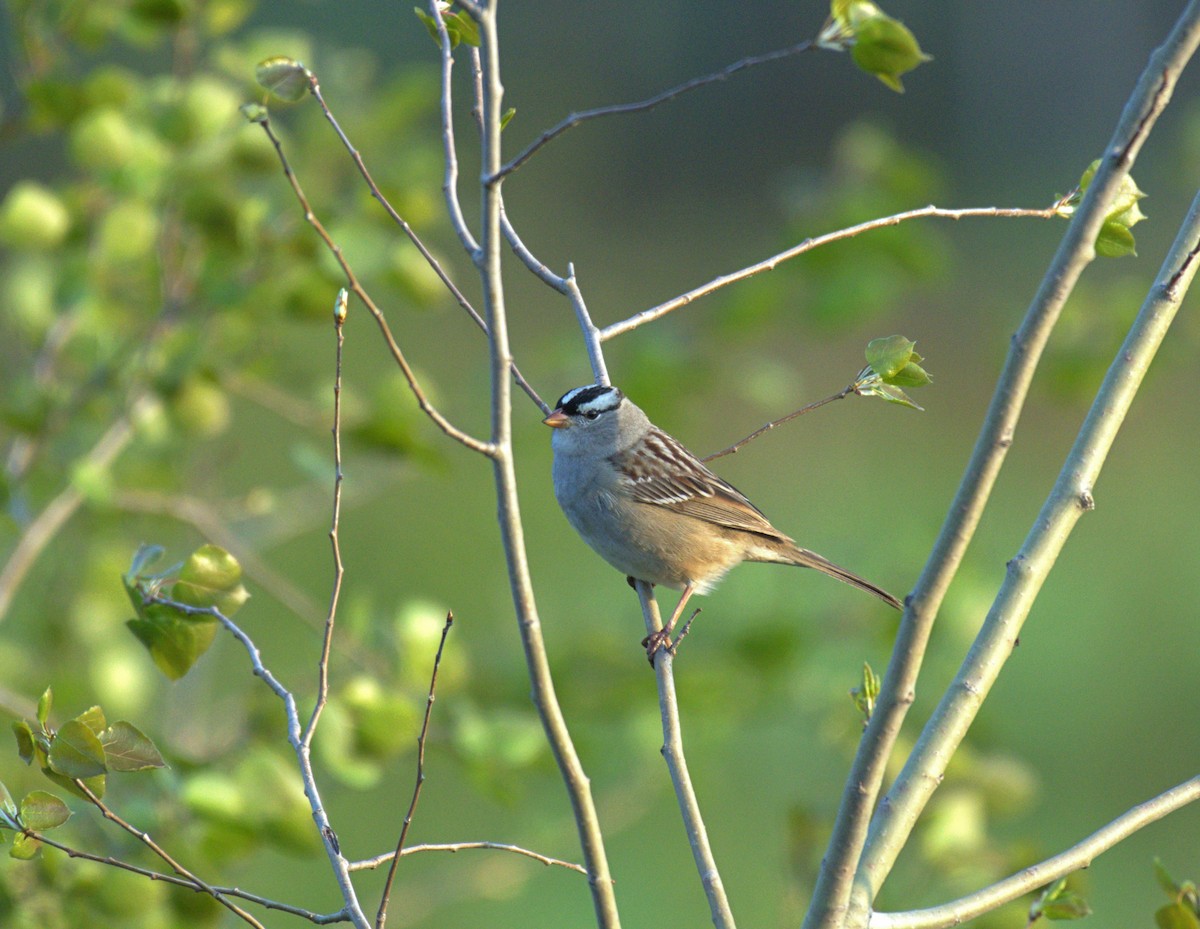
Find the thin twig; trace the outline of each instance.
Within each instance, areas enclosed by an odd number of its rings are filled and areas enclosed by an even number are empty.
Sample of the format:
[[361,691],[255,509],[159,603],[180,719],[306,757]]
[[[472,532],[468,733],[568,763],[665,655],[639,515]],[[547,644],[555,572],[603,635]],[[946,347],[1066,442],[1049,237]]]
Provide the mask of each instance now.
[[1049,219],[1059,214],[1067,198],[1061,198],[1052,205],[1042,209],[1002,208],[993,207],[979,208],[945,209],[931,205],[867,221],[843,229],[806,239],[795,246],[757,263],[718,277],[679,296],[603,328],[599,338],[606,341],[668,314],[724,287],[764,272],[773,270],[780,264],[807,252],[830,243],[854,237],[868,231],[897,225],[908,220],[929,217],[957,220],[973,217],[1023,217]]
[[[427,247],[407,221],[403,219],[379,188],[369,171],[361,154],[341,127],[322,95],[316,75],[310,72],[309,86],[323,113],[354,162],[373,197],[409,239],[457,303],[483,332],[487,332],[486,322],[449,276],[436,257]],[[464,246],[473,244],[458,205],[454,184],[457,173],[457,160],[447,157],[448,175],[444,185],[447,191],[452,223],[462,238],[465,233]],[[548,409],[514,362],[511,367],[513,376],[519,386],[539,406]],[[448,151],[453,152],[453,137],[452,133],[446,140]]]
[[[1151,125],[1144,116],[1159,105],[1161,74],[1180,69],[1191,53],[1177,51],[1172,61],[1157,54],[1133,93],[1108,149],[1119,158],[1105,158],[1071,221],[1039,289],[1011,343],[1009,353],[965,473],[925,567],[908,601],[874,713],[862,738],[845,785],[834,828],[803,929],[833,929],[844,924],[865,925],[871,904],[891,863],[880,861],[870,874],[861,863],[869,822],[885,776],[887,763],[905,717],[915,697],[915,686],[935,617],[972,538],[1015,433],[1033,375],[1067,297],[1094,254],[1094,243],[1109,204]],[[1196,2],[1191,3],[1187,15],[1195,21]]]
[[157,602],[191,615],[207,615],[219,621],[246,650],[253,671],[284,704],[288,740],[297,758],[303,788],[345,904],[347,919],[358,929],[371,929],[371,924],[362,910],[351,878],[347,860],[343,857],[320,794],[312,765],[310,747],[304,743],[297,705],[294,696],[264,664],[260,650],[251,638],[235,623],[215,607],[197,607],[163,598],[154,598]]
[[731,454],[735,454],[743,447],[763,434],[802,415],[813,411],[827,404],[842,399],[851,394],[856,393],[857,384],[852,384],[835,394],[823,399],[809,404],[778,419],[768,423],[732,445],[722,450],[701,458],[701,462],[707,462]]
[[1141,829],[1190,803],[1200,800],[1200,776],[1186,781],[1131,809],[1067,850],[987,887],[949,903],[919,910],[892,913],[874,912],[870,919],[870,929],[949,929],[982,915],[1073,872],[1088,867],[1095,858]]
[[275,149],[286,178],[303,210],[305,218],[325,244],[341,268],[346,278],[348,289],[355,294],[375,319],[393,359],[399,367],[420,407],[426,415],[443,433],[468,448],[489,457],[494,454],[493,446],[472,436],[450,423],[433,405],[424,392],[406,358],[394,338],[384,315],[357,279],[342,250],[334,241],[314,212],[286,156],[281,142],[272,129],[268,118],[262,117],[259,122]]
[[329,534],[334,573],[328,609],[325,620],[321,654],[318,664],[318,685],[312,713],[301,737],[301,743],[309,750],[319,721],[328,700],[329,684],[329,668],[337,610],[345,572],[340,550],[339,529],[343,478],[341,444],[341,414],[342,368],[344,340],[344,326],[347,316],[348,293],[343,289],[338,292],[333,315],[335,334],[335,375],[333,387],[334,398],[331,429],[334,472],[331,523]]
[[404,852],[404,845],[420,796],[425,778],[424,765],[425,751],[438,673],[446,640],[454,621],[452,612],[448,612],[434,660],[422,725],[417,742],[417,768],[414,788],[387,874],[376,919],[376,929],[383,929],[386,923],[387,910],[394,881],[398,863]]
[[212,897],[244,921],[257,929],[265,929],[260,922],[236,904],[226,898],[213,887],[199,878],[175,859],[146,833],[129,823],[111,809],[88,786],[84,780],[75,777],[72,782],[100,812],[107,819],[120,827],[143,844],[178,874]]
[[[512,440],[512,391],[508,368],[511,356],[501,263],[503,236],[501,229],[501,183],[496,179],[483,183],[479,267],[489,327],[491,379],[493,469],[499,526],[509,574],[510,588],[531,684],[531,694],[569,797],[583,853],[597,922],[601,929],[617,929],[620,922],[599,819],[588,778],[582,766],[556,696],[530,576],[519,504]],[[481,170],[484,177],[495,178],[500,167],[502,88],[495,3],[479,11],[481,82]]]
[[[158,881],[202,893],[209,892],[203,884],[193,879],[144,868],[111,856],[101,856],[71,847],[35,830],[22,829],[21,834],[54,848],[74,859],[89,861],[122,870],[145,877],[152,881]],[[225,897],[235,897],[260,906],[300,917],[313,924],[324,925],[349,921],[344,910],[329,914],[321,914],[296,906],[257,895],[235,887],[212,885],[211,891]]]
[[686,93],[718,81],[723,81],[739,71],[815,49],[814,43],[807,40],[786,48],[759,55],[745,57],[716,72],[691,79],[642,101],[604,106],[570,114],[556,125],[545,131],[519,154],[502,167],[493,178],[499,179],[517,170],[544,146],[567,131],[584,122],[607,116],[628,114],[647,111]]
[[[406,847],[401,852],[402,857],[427,852],[445,852],[454,853],[465,850],[496,850],[508,852],[530,858],[547,866],[558,866],[586,875],[586,868],[582,865],[544,855],[516,845],[487,841],[475,841],[473,842],[441,843],[430,843]],[[350,871],[373,870],[392,860],[395,856],[394,850],[369,859],[350,863]]]
[[[708,838],[707,832],[686,763],[673,673],[674,649],[663,647],[656,652],[653,659],[661,713],[664,743],[662,750],[675,791],[692,853],[710,908],[712,921],[717,929],[733,929],[735,922]],[[653,637],[661,633],[662,623],[652,584],[637,579],[635,586],[641,605],[648,637]],[[675,644],[685,636],[687,629],[686,625]]]

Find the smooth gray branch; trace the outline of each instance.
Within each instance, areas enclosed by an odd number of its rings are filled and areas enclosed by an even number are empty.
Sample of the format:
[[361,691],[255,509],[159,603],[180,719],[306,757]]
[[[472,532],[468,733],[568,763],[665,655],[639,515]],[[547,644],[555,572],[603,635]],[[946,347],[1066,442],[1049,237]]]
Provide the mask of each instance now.
[[931,205],[863,222],[850,227],[806,239],[794,246],[766,259],[736,271],[725,274],[670,300],[605,327],[600,331],[600,340],[606,341],[662,317],[726,286],[774,269],[780,264],[821,246],[853,237],[868,231],[898,225],[903,222],[918,218],[933,217],[957,220],[973,217],[1028,217],[1048,219],[1056,215],[1063,203],[1061,199],[1049,207],[1041,209],[1003,208],[994,207],[949,209]]
[[[932,626],[947,589],[969,545],[1015,433],[1032,378],[1050,334],[1076,281],[1094,256],[1094,243],[1105,217],[1105,206],[1111,201],[1195,45],[1196,6],[1194,1],[1163,47],[1155,53],[1126,106],[1098,172],[1072,219],[1039,289],[1011,343],[1009,353],[964,476],[930,556],[908,602],[874,712],[848,775],[833,833],[804,929],[837,929],[841,924],[864,925],[873,900],[894,857],[867,868],[861,860],[871,815],[884,778],[887,761],[915,693],[916,682]],[[846,920],[853,882],[853,913]]]
[[[498,850],[512,853],[532,859],[544,865],[563,867],[586,876],[587,872],[582,865],[548,856],[516,845],[491,841],[469,841],[452,843],[429,843],[407,847],[401,850],[401,857],[428,852],[442,852],[455,853],[466,850]],[[350,863],[349,867],[350,871],[373,870],[389,862],[396,856],[393,851],[372,858]]]
[[740,71],[759,65],[812,50],[816,47],[811,41],[807,40],[786,48],[755,56],[748,56],[735,62],[716,72],[688,80],[645,100],[622,104],[604,106],[570,114],[556,125],[545,131],[531,144],[502,168],[493,177],[499,179],[517,170],[544,146],[565,132],[584,122],[603,117],[641,112],[649,110],[688,92],[718,81],[723,81]]
[[1093,860],[1134,833],[1173,812],[1200,799],[1200,776],[1197,776],[1131,809],[1067,850],[974,893],[943,905],[913,911],[890,913],[878,912],[871,914],[870,929],[948,929],[982,915],[1075,871],[1089,867]]
[[501,183],[497,176],[500,167],[502,95],[496,4],[492,3],[478,10],[477,20],[480,36],[480,111],[482,186],[480,245],[478,260],[488,324],[491,377],[492,426],[491,445],[499,528],[509,573],[510,588],[532,688],[532,697],[570,799],[582,849],[598,925],[604,929],[618,929],[620,922],[602,834],[590,786],[565,721],[554,688],[530,576],[519,505],[512,439],[511,380],[508,376],[511,354],[501,264],[503,241]]
[[[675,790],[687,836],[708,902],[713,923],[717,929],[734,929],[735,922],[710,843],[686,762],[673,671],[674,647],[661,647],[654,653],[653,662],[658,690],[664,742],[662,751]],[[637,579],[635,586],[641,605],[648,637],[654,636],[662,631],[662,622],[652,584]]]

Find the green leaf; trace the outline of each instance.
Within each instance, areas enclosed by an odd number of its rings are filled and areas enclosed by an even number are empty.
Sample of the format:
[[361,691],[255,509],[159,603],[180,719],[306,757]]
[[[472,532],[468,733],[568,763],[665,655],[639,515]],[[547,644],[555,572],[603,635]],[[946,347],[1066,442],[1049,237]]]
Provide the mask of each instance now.
[[[1130,230],[1132,226],[1146,218],[1138,203],[1146,195],[1139,188],[1132,176],[1127,174],[1122,180],[1108,210],[1095,244],[1097,254],[1106,257],[1122,257],[1135,254],[1135,240]],[[1059,210],[1060,215],[1068,216],[1072,214],[1093,180],[1100,164],[1100,160],[1094,160],[1082,174],[1076,195],[1071,198],[1067,205]]]
[[150,567],[161,560],[165,550],[162,546],[155,544],[143,544],[138,547],[133,557],[126,578],[132,581],[145,575]]
[[[477,25],[469,15],[462,11],[454,13],[449,12],[450,3],[438,2],[438,9],[450,41],[451,49],[456,48],[461,42],[474,47],[479,47],[480,41]],[[441,38],[437,22],[430,14],[420,7],[414,7],[414,12],[424,25],[437,46],[441,48]]]
[[76,717],[76,720],[82,723],[98,736],[107,726],[107,722],[102,708],[98,706],[93,706]]
[[181,569],[178,580],[173,587],[172,598],[181,603],[201,608],[216,607],[225,617],[231,617],[250,596],[240,582],[242,570],[236,559],[226,551],[214,545],[206,544],[192,553]]
[[117,721],[109,728],[99,734],[100,741],[104,748],[106,763],[109,770],[116,772],[131,772],[164,767],[166,763],[153,742],[136,727],[127,721]]
[[871,376],[856,383],[855,388],[858,394],[864,396],[876,396],[888,402],[908,407],[917,411],[924,412],[924,408],[912,400],[900,387],[890,384],[883,383],[877,376]]
[[37,719],[42,728],[46,728],[47,720],[53,704],[53,695],[51,687],[47,687],[39,699],[36,712]]
[[1031,906],[1029,912],[1029,923],[1043,917],[1052,920],[1070,920],[1084,917],[1091,914],[1091,909],[1082,897],[1067,887],[1068,877],[1063,877],[1047,888]]
[[457,13],[444,16],[448,29],[457,34],[458,40],[470,46],[478,48],[480,44],[480,38],[477,26],[473,19],[466,12],[461,11]]
[[25,796],[21,802],[20,813],[21,820],[25,827],[34,831],[42,832],[65,823],[72,813],[65,803],[58,797],[46,791],[34,790]]
[[19,834],[14,837],[13,845],[9,853],[12,858],[20,860],[30,860],[34,858],[40,850],[42,843],[38,840],[22,834]]
[[1136,244],[1135,239],[1128,227],[1117,221],[1107,221],[1102,226],[1095,243],[1096,253],[1101,256],[1115,258],[1136,255]]
[[149,604],[141,617],[127,621],[127,626],[149,651],[155,663],[172,681],[183,677],[211,645],[215,637],[219,623],[211,617],[182,618],[178,611],[163,604]]
[[[90,802],[91,798],[85,790],[81,789],[74,779],[57,773],[48,767],[42,767],[43,773],[50,781],[79,798]],[[82,782],[95,797],[102,798],[106,790],[106,775],[101,774],[90,778],[82,779]]]
[[31,763],[34,756],[34,739],[32,730],[29,724],[22,720],[12,722],[12,727],[17,741],[19,756],[27,765]]
[[1160,929],[1200,929],[1200,916],[1182,901],[1178,900],[1159,909],[1155,914],[1155,920]]
[[89,727],[75,718],[65,723],[55,734],[50,747],[48,759],[49,767],[53,772],[70,779],[86,779],[106,772],[103,746]]
[[878,396],[886,400],[921,410],[900,387],[920,387],[932,383],[932,377],[919,365],[923,358],[914,349],[916,343],[900,335],[872,340],[868,345],[865,354],[869,366],[858,377],[854,388],[861,395]]
[[239,113],[250,123],[258,125],[267,121],[269,117],[269,110],[263,105],[259,103],[244,103],[239,108]]
[[503,130],[516,114],[516,107],[510,107],[501,115],[500,126],[501,130]]
[[880,689],[880,679],[868,663],[864,661],[862,677],[860,685],[851,689],[850,693],[855,705],[863,715],[866,721],[870,721]]
[[885,382],[904,368],[913,358],[915,343],[900,335],[894,335],[889,337],[874,339],[868,345],[865,351],[865,356],[869,365]]
[[257,83],[266,90],[278,98],[287,102],[296,102],[303,98],[310,90],[311,72],[297,61],[285,56],[276,56],[261,61],[256,67],[255,74]]
[[851,55],[857,66],[866,73],[873,74],[894,91],[902,93],[904,89],[900,77],[931,58],[920,49],[915,36],[902,22],[880,12],[876,15],[861,19],[853,23],[854,39]]
[[0,782],[0,826],[12,827],[8,821],[14,820],[18,813],[18,809],[16,804],[6,786],[3,782]]
[[1160,858],[1154,857],[1154,866],[1156,878],[1163,889],[1170,897],[1174,897],[1178,895],[1180,891],[1180,887],[1166,869]]

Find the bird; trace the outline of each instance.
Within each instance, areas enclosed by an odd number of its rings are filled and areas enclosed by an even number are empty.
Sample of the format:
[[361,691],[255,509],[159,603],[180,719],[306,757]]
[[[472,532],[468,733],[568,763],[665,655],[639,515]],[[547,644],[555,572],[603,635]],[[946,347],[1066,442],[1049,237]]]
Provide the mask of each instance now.
[[683,592],[663,632],[644,641],[650,660],[662,643],[671,649],[670,635],[692,595],[709,593],[731,568],[748,561],[800,566],[814,569],[875,596],[895,609],[903,609],[901,601],[880,587],[809,550],[778,530],[744,494],[715,474],[680,442],[651,422],[645,413],[614,386],[598,383],[573,388],[562,395],[543,423],[552,428],[554,494],[569,523],[590,547],[632,582],[639,580]]

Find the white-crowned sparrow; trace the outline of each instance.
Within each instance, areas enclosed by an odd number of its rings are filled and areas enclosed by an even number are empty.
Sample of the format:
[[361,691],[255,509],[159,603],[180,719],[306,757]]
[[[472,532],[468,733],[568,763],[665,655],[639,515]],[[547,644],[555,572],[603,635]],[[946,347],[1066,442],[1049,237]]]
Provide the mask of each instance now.
[[676,440],[651,423],[644,412],[613,386],[587,385],[566,392],[543,423],[553,428],[553,479],[555,495],[569,522],[589,545],[608,562],[628,577],[684,591],[665,630],[670,633],[692,593],[708,593],[729,569],[745,561],[789,564],[815,569],[861,589],[900,610],[903,604],[884,590],[815,553],[797,546],[793,540],[777,530],[741,492],[717,476]]

